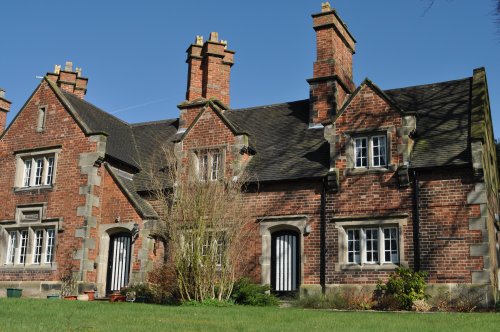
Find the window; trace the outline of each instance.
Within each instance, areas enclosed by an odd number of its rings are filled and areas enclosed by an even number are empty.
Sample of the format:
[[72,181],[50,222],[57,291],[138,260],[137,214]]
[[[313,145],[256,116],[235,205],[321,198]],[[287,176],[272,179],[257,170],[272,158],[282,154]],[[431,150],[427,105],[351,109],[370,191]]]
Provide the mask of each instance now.
[[205,181],[215,181],[220,179],[223,175],[223,171],[222,152],[219,150],[206,150],[197,152],[198,164],[198,175],[200,180]]
[[399,263],[398,236],[398,227],[372,227],[368,228],[346,229],[347,239],[347,264],[368,264]]
[[354,138],[354,150],[355,168],[382,167],[387,166],[387,146],[386,142],[387,140],[385,135],[372,135],[374,136],[358,137]]
[[45,203],[39,204],[30,204],[18,206],[16,210],[16,217],[15,224],[10,223],[4,227],[0,232],[0,264],[4,264],[7,266],[45,266],[50,265],[54,262],[56,242],[56,231],[59,220],[51,219],[44,219],[46,207]]
[[43,107],[39,108],[37,127],[37,130],[38,132],[42,132],[45,128],[46,120],[46,107]]
[[[32,265],[48,264],[52,263],[54,259],[55,241],[55,228],[29,228],[25,229],[8,230],[8,241],[7,252],[5,262],[6,265],[23,265],[34,264]],[[29,248],[31,248],[31,252],[27,252]],[[29,259],[28,254],[32,257]]]
[[202,256],[206,257],[207,255],[211,255],[211,261],[215,261],[217,266],[221,266],[223,261],[224,253],[226,249],[225,243],[223,237],[217,238],[210,236],[207,240],[202,247]]
[[20,188],[31,188],[43,186],[50,186],[55,183],[56,167],[57,159],[60,149],[37,152],[19,153],[16,155],[17,163],[17,170],[15,182],[15,187]]

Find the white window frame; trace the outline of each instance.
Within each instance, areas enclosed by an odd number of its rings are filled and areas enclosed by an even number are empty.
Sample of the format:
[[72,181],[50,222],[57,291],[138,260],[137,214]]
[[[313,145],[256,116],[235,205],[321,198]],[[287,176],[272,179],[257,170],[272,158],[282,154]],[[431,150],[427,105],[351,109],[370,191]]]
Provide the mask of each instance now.
[[61,149],[50,149],[31,152],[21,152],[16,154],[16,174],[14,187],[21,190],[32,189],[43,187],[51,187],[55,185],[58,159]]
[[[405,259],[403,229],[407,224],[407,217],[397,217],[380,217],[380,219],[369,219],[364,217],[361,219],[349,219],[340,216],[338,221],[334,219],[335,227],[338,231],[338,241],[339,245],[338,252],[338,261],[335,265],[335,270],[357,270],[361,269],[384,270],[393,270],[398,266],[409,266]],[[395,239],[397,247],[397,251],[392,252],[390,259],[385,259],[386,250],[388,249],[385,243],[386,238],[384,234],[384,230],[395,229]],[[354,231],[359,231],[359,260],[354,259],[348,254],[353,251],[349,245],[349,234]],[[376,246],[371,252],[377,252],[378,259],[369,259],[368,254],[370,252],[368,243],[372,240],[367,236],[368,231],[372,231],[376,230],[377,237]]]
[[[386,239],[386,231],[388,231],[391,236],[393,230],[396,230],[396,234],[399,234],[397,226],[392,225],[390,226],[380,226],[376,228],[372,226],[352,228],[346,228],[347,236],[348,250],[347,264],[356,264],[360,265],[371,264],[383,264],[388,263],[395,264],[399,264],[399,244],[398,237],[394,238]],[[368,242],[367,237],[367,231],[376,231],[378,235],[377,234],[376,248],[372,248],[371,253],[377,253],[378,259],[376,260],[372,259],[368,259],[368,251],[367,246]],[[358,237],[357,241],[351,241],[351,234],[355,234],[358,233]],[[351,243],[355,246],[355,242],[358,242],[358,250],[351,250]],[[390,259],[386,259],[386,252],[390,251]],[[386,246],[388,240],[390,244],[389,250]],[[391,247],[395,240],[396,244],[396,247]],[[353,253],[353,259],[351,259],[351,253]]]
[[[357,136],[353,137],[353,153],[354,168],[360,169],[369,168],[384,168],[388,167],[389,163],[388,142],[388,134],[383,134],[377,133],[377,134]],[[366,155],[362,157],[365,162],[358,166],[358,153],[361,149],[357,144],[363,140],[365,140],[366,144]],[[375,156],[375,147],[380,149],[381,145],[375,145],[373,141],[376,137],[378,139],[383,138],[384,144],[385,155],[379,153]],[[383,155],[385,159],[385,163],[375,163],[375,157],[382,157]]]
[[52,219],[46,220],[44,218],[46,207],[46,203],[22,205],[16,208],[16,215],[15,222],[4,226],[0,230],[0,267],[29,267],[54,268],[56,251],[58,224],[60,220]]
[[201,181],[218,181],[223,177],[224,173],[224,156],[223,149],[203,149],[195,152],[196,155],[198,179]]

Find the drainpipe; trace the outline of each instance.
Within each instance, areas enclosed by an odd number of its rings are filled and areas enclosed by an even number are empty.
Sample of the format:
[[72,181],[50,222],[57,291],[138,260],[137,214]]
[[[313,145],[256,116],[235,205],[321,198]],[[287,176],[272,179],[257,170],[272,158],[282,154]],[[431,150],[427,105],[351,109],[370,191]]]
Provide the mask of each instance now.
[[326,192],[327,180],[325,177],[322,181],[321,188],[320,226],[320,282],[323,295],[326,291]]
[[414,253],[414,271],[420,271],[420,232],[419,207],[420,203],[419,194],[419,183],[416,170],[413,173],[414,180],[413,201],[414,199],[413,206],[413,231]]

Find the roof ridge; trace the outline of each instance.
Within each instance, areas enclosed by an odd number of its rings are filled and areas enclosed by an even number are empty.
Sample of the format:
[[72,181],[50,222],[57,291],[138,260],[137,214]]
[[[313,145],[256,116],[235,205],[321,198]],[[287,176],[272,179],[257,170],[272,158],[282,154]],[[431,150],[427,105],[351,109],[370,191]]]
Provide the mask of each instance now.
[[133,127],[145,125],[150,125],[155,124],[172,122],[172,123],[179,120],[179,118],[173,118],[171,119],[167,119],[157,120],[142,122],[135,123],[129,124],[129,126]]
[[284,105],[288,105],[293,103],[304,102],[309,100],[308,98],[306,99],[297,100],[289,102],[284,102],[266,105],[256,106],[229,110],[231,112],[237,112],[251,110],[258,109],[262,109],[274,107]]
[[131,125],[127,122],[110,113],[105,111],[97,106],[83,99],[81,99],[70,93],[65,91],[61,90],[65,96],[70,96],[73,98],[77,98],[79,102],[82,102],[93,107],[94,108],[98,111],[105,114],[110,117],[119,121],[128,126],[130,126]]
[[466,77],[464,78],[456,79],[452,80],[429,83],[417,85],[408,86],[397,88],[387,89],[383,89],[384,92],[391,91],[402,90],[414,88],[423,88],[428,87],[433,85],[437,85],[441,84],[458,82],[460,81],[464,81],[472,79],[472,77]]

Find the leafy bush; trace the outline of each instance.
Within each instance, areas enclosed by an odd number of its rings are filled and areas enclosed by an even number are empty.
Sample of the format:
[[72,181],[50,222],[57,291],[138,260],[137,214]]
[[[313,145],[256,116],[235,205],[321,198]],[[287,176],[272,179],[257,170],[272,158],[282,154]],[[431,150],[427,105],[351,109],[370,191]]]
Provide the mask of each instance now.
[[235,282],[231,296],[231,298],[234,302],[238,304],[258,306],[277,306],[279,301],[277,297],[269,293],[269,286],[264,286],[251,283],[248,278],[242,278]]
[[451,310],[451,305],[450,301],[451,297],[450,290],[449,292],[448,287],[439,287],[436,294],[429,298],[429,303],[434,311],[446,312]]
[[389,278],[384,285],[380,280],[377,286],[377,291],[381,297],[390,296],[397,300],[400,309],[407,310],[411,310],[414,301],[419,300],[423,300],[427,298],[427,295],[425,294],[426,284],[425,278],[427,277],[427,272],[415,272],[408,268],[398,267],[395,272],[389,276]]

